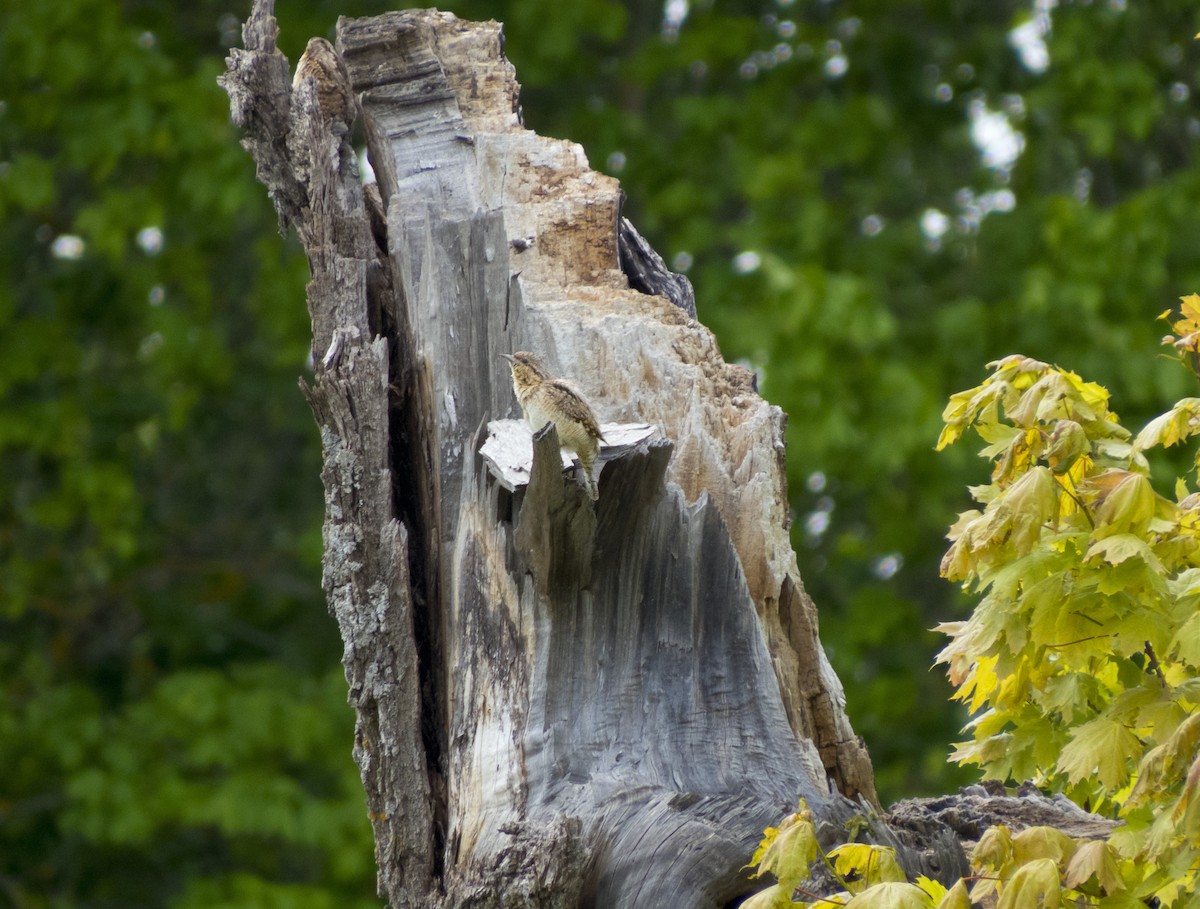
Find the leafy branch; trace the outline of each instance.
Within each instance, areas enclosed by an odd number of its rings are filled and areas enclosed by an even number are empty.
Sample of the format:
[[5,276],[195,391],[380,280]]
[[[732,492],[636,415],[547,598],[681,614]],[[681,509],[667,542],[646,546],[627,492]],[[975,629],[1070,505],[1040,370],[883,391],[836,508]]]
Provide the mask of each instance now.
[[[983,597],[968,621],[941,626],[952,639],[938,658],[977,718],[969,726],[974,740],[957,745],[956,760],[980,765],[986,778],[1019,781],[1032,768],[1043,785],[1125,821],[1100,858],[1112,863],[1090,895],[1102,907],[1122,893],[1154,898],[1164,907],[1187,901],[1194,895],[1200,859],[1200,761],[1195,750],[1200,733],[1185,733],[1200,701],[1200,538],[1196,497],[1184,478],[1175,478],[1173,500],[1154,491],[1145,450],[1175,445],[1200,432],[1200,398],[1184,398],[1134,435],[1120,425],[1106,390],[1057,367],[1019,356],[997,361],[983,385],[951,397],[939,448],[958,440],[969,427],[986,443],[981,453],[993,461],[991,484],[971,490],[984,509],[963,514],[953,528],[942,574]],[[1200,295],[1186,296],[1167,340],[1194,370],[1200,341]],[[1010,889],[1020,873],[1050,887],[1049,870],[1026,863],[1000,870]],[[1054,884],[1075,899],[1085,896],[1078,871]]]
[[[1175,477],[1173,499],[1155,492],[1145,451],[1200,435],[1200,398],[1185,398],[1133,436],[1109,407],[1109,391],[1058,367],[1018,355],[996,361],[983,384],[950,397],[938,449],[973,431],[985,442],[980,454],[993,462],[989,484],[970,489],[980,508],[964,511],[951,528],[941,574],[981,598],[968,620],[938,626],[951,640],[937,657],[972,714],[971,741],[958,743],[952,759],[979,765],[986,780],[1030,780],[1123,822],[1106,840],[1074,839],[1049,826],[1013,832],[1002,826],[987,830],[971,855],[975,873],[948,888],[923,878],[909,884],[889,848],[853,843],[822,851],[804,805],[777,830],[770,828],[752,862],[757,875],[774,874],[778,882],[742,904],[750,909],[795,906],[794,896],[819,858],[844,890],[826,897],[799,890],[804,905],[837,904],[852,909],[967,909],[974,902],[1009,909],[1087,905],[1105,909],[1152,903],[1165,908],[1196,904],[1200,857],[1200,496]],[[1194,370],[1200,366],[1200,295],[1186,296],[1171,342]]]

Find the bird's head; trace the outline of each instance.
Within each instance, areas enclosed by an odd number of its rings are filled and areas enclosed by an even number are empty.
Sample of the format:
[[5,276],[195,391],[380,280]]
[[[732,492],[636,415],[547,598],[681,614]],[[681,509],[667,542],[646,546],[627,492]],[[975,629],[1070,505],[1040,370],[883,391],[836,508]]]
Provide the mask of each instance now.
[[518,351],[511,355],[501,353],[501,357],[509,362],[514,382],[520,386],[532,385],[550,378],[550,373],[535,355],[527,351]]

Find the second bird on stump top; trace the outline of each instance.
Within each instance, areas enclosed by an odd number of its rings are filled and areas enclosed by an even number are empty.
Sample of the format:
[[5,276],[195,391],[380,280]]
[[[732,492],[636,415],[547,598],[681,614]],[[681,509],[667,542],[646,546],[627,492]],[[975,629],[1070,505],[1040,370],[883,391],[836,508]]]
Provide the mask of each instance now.
[[599,453],[599,443],[603,438],[595,413],[580,392],[564,381],[553,376],[541,361],[531,352],[519,351],[511,355],[501,354],[510,363],[514,390],[528,424],[535,433],[549,423],[554,424],[562,449],[572,452],[579,460],[582,466],[589,497],[594,501],[598,498],[598,488],[592,471]]

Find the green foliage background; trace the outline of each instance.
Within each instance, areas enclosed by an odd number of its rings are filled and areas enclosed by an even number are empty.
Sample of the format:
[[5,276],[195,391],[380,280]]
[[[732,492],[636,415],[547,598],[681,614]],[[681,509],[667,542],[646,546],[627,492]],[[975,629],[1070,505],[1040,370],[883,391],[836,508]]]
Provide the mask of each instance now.
[[[317,439],[294,379],[306,371],[305,263],[293,241],[282,242],[215,80],[247,10],[243,5],[65,0],[0,6],[0,661],[0,901],[22,906],[375,906],[370,836],[353,762],[336,633],[319,590],[320,504]],[[945,528],[985,469],[964,451],[933,457],[945,396],[979,381],[985,362],[1014,351],[1065,365],[1113,390],[1121,413],[1136,424],[1192,390],[1176,362],[1156,358],[1155,315],[1200,286],[1199,15],[1194,3],[1072,2],[1053,9],[1046,71],[1024,67],[1009,34],[1033,15],[1027,3],[693,1],[678,29],[664,28],[664,4],[609,0],[463,0],[445,5],[465,17],[503,20],[530,128],[583,143],[594,166],[621,177],[634,223],[696,284],[701,319],[718,333],[725,355],[760,369],[762,393],[789,412],[789,472],[802,574],[822,610],[822,637],[847,688],[851,718],[870,746],[885,799],[955,786],[944,755],[962,720],[930,663],[940,641],[925,629],[966,609],[937,574]],[[294,62],[310,34],[331,34],[336,15],[371,15],[388,7],[358,0],[279,3],[283,49]],[[1012,169],[986,166],[971,136],[971,110],[1007,111],[1025,146]],[[948,229],[935,242],[923,230],[942,212]]]

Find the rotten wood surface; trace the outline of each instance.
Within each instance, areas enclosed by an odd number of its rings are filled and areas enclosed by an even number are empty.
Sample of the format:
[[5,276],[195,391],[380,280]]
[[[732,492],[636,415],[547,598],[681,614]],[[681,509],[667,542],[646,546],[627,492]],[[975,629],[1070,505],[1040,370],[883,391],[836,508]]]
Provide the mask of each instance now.
[[944,836],[946,830],[951,830],[968,851],[990,826],[1004,825],[1015,833],[1031,827],[1050,826],[1071,837],[1081,839],[1106,839],[1117,826],[1117,822],[1085,811],[1061,794],[1049,798],[1028,783],[1011,792],[996,782],[966,787],[960,792],[938,797],[904,800],[890,807],[886,819],[893,828],[912,832],[911,843],[923,843],[928,836]]
[[[876,808],[870,761],[846,718],[841,687],[820,646],[816,609],[804,591],[789,542],[782,413],[758,397],[750,371],[724,362],[711,334],[695,320],[692,293],[621,217],[617,181],[591,170],[579,145],[530,133],[520,123],[515,72],[504,56],[501,27],[424,9],[338,23],[337,60],[292,77],[280,53],[270,0],[257,0],[222,84],[283,225],[294,224],[308,254],[315,379],[307,390],[326,454],[325,588],[346,644],[344,664],[359,722],[355,748],[375,829],[380,889],[392,906],[719,907],[756,889],[742,869],[763,831],[805,797],[832,842],[849,816]],[[595,506],[567,473],[552,426],[532,436],[515,467],[509,445],[518,411],[501,353],[530,349],[582,388],[603,420],[628,432],[607,454]],[[356,98],[376,184],[360,186],[343,105],[321,107],[320,98]],[[928,871],[956,860],[929,855],[896,841],[911,868]]]

